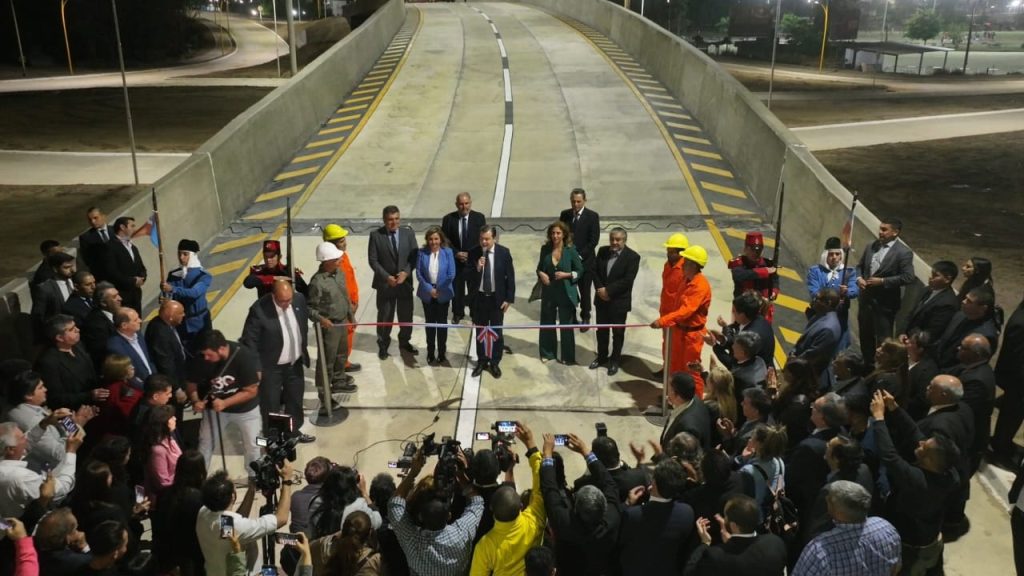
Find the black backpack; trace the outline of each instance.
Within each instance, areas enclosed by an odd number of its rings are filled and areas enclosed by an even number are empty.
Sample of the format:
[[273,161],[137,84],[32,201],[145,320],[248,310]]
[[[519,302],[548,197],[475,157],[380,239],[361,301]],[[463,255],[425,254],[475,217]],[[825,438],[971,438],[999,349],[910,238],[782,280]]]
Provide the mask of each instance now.
[[784,488],[776,488],[771,485],[767,471],[759,464],[752,464],[763,478],[767,489],[767,493],[762,504],[762,512],[764,520],[762,530],[766,533],[774,534],[780,537],[788,546],[795,542],[799,529],[799,515],[796,505],[786,496]]

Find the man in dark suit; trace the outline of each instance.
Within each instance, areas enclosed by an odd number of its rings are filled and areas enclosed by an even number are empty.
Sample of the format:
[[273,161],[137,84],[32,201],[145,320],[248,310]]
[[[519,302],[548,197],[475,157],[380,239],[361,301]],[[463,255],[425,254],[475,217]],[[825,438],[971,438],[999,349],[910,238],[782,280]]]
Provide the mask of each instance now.
[[456,262],[456,272],[453,285],[454,293],[452,304],[452,323],[459,323],[465,316],[467,297],[470,292],[469,281],[474,264],[469,258],[469,252],[478,246],[480,228],[486,224],[486,219],[483,213],[472,210],[472,199],[470,193],[464,192],[457,195],[455,202],[456,210],[444,216],[441,225],[443,233],[450,243]]
[[696,387],[692,375],[688,372],[679,372],[672,375],[669,387],[666,391],[668,403],[673,407],[670,414],[666,419],[666,423],[660,438],[663,453],[667,453],[670,440],[681,432],[687,431],[698,439],[704,451],[711,450],[711,419],[709,411],[701,399],[695,397]]
[[114,314],[115,334],[108,339],[107,346],[107,353],[124,355],[130,359],[135,372],[133,381],[141,391],[141,383],[154,372],[145,340],[140,337],[142,321],[138,313],[133,308],[123,307]]
[[906,406],[908,413],[916,420],[924,417],[929,409],[926,393],[928,386],[933,378],[940,373],[936,362],[929,352],[933,336],[925,331],[915,331],[905,338],[908,357],[908,376],[910,396]]
[[54,278],[55,274],[49,259],[53,255],[64,251],[59,241],[55,240],[49,239],[42,242],[39,247],[42,258],[40,263],[29,282],[30,289],[33,293],[38,286],[50,279]]
[[[594,454],[602,463],[616,485],[619,493],[618,502],[623,502],[633,488],[649,485],[647,471],[642,468],[630,468],[626,463],[622,462],[616,441],[612,438],[607,436],[597,436],[592,443],[592,450]],[[584,474],[573,483],[574,491],[585,485],[598,485],[595,477],[589,474]]]
[[958,378],[963,385],[963,396],[962,401],[970,407],[974,418],[974,439],[970,455],[971,473],[976,472],[980,464],[981,457],[988,446],[991,427],[991,418],[994,406],[996,381],[995,373],[989,363],[992,353],[988,340],[980,334],[970,334],[962,340],[957,354],[960,364],[950,370],[949,374]]
[[1024,299],[1012,313],[1004,329],[1001,351],[995,369],[997,384],[1004,392],[999,402],[999,414],[992,440],[992,448],[1003,461],[1013,460],[1016,450],[1013,440],[1024,419]]
[[734,297],[732,304],[732,323],[727,325],[722,317],[718,317],[718,324],[722,331],[709,329],[704,341],[713,346],[713,351],[720,362],[731,371],[737,362],[731,353],[733,343],[738,333],[748,331],[756,333],[760,344],[754,354],[762,359],[766,368],[774,365],[775,340],[771,325],[761,314],[762,299],[754,291],[746,291]]
[[654,470],[649,502],[642,505],[636,505],[637,496],[643,495],[643,489],[636,489],[627,501],[630,505],[624,510],[619,540],[621,573],[625,576],[639,576],[653,574],[679,574],[696,542],[694,535],[694,512],[691,505],[675,500],[681,495],[687,479],[683,466],[673,458],[660,461]]
[[[600,219],[597,213],[584,207],[587,199],[585,190],[581,188],[574,188],[570,194],[571,208],[562,211],[559,219],[570,227],[572,235],[572,240],[583,262],[584,272],[578,280],[577,285],[580,295],[581,322],[585,324],[590,322],[591,316],[591,296],[590,292],[593,281],[593,272],[595,261],[595,251],[599,242],[600,234]],[[586,332],[588,328],[583,328],[580,332]]]
[[108,243],[105,250],[105,263],[104,272],[107,278],[118,290],[121,296],[123,305],[134,309],[141,314],[142,306],[142,288],[147,276],[147,270],[138,249],[131,241],[136,229],[135,220],[130,217],[119,217],[114,224],[115,236]]
[[[368,245],[368,261],[374,274],[372,286],[376,291],[377,323],[393,323],[397,314],[397,322],[413,322],[413,273],[416,263],[418,247],[411,228],[401,226],[400,210],[391,204],[383,209],[383,226],[371,232]],[[392,327],[380,325],[377,330],[378,357],[382,360],[388,358]],[[419,352],[411,343],[412,327],[404,326],[399,329],[399,350],[415,355]]]
[[771,576],[783,576],[787,561],[787,551],[785,543],[775,534],[758,534],[761,511],[756,501],[749,496],[739,495],[732,498],[725,504],[724,517],[718,520],[723,543],[712,547],[712,539],[709,531],[710,521],[705,518],[698,519],[696,527],[701,543],[693,553],[683,573],[686,576],[720,576],[736,574]]
[[239,342],[257,355],[260,367],[259,404],[264,430],[269,430],[269,414],[281,412],[282,402],[287,413],[291,416],[293,433],[304,443],[315,442],[315,437],[299,432],[305,421],[303,398],[305,386],[303,367],[310,364],[307,348],[309,322],[308,309],[305,298],[295,291],[287,278],[274,281],[271,293],[260,298],[250,307]]
[[964,337],[973,333],[980,334],[986,337],[993,351],[997,349],[1000,326],[996,325],[993,312],[995,304],[995,298],[993,290],[988,285],[982,285],[970,291],[965,298],[961,305],[961,310],[955,314],[946,329],[941,335],[935,348],[934,353],[940,370],[945,370],[957,365],[957,350]]
[[116,333],[114,325],[114,315],[122,306],[122,301],[118,289],[108,282],[102,282],[97,285],[94,295],[95,308],[87,315],[81,331],[81,340],[86,350],[91,357],[94,365],[98,367],[106,354],[106,348],[109,338]]
[[53,344],[42,352],[36,363],[36,370],[40,375],[47,389],[47,405],[52,411],[62,407],[76,410],[84,404],[102,403],[109,395],[109,391],[101,387],[89,355],[80,344],[80,331],[70,316],[58,315],[49,319],[46,324],[48,340]]
[[810,363],[816,374],[823,375],[836,352],[841,337],[842,331],[836,311],[840,302],[840,294],[833,288],[822,288],[811,303],[813,314],[809,320],[804,332],[800,337],[789,357],[802,358]]
[[860,290],[858,320],[860,347],[869,366],[873,368],[873,352],[879,343],[885,339],[893,336],[893,323],[901,304],[902,286],[908,285],[914,281],[913,252],[899,240],[903,222],[896,218],[887,218],[880,223],[878,237],[864,252],[858,268],[859,277],[856,282]]
[[[511,253],[507,248],[497,243],[497,230],[489,225],[481,227],[479,240],[480,244],[470,252],[470,261],[474,263],[473,273],[470,277],[470,288],[472,296],[472,320],[475,326],[491,326],[498,337],[492,343],[486,334],[482,337],[477,333],[477,352],[478,362],[472,373],[472,377],[479,377],[487,367],[495,378],[500,378],[502,373],[499,366],[503,354],[504,340],[501,328],[505,313],[514,302],[515,296],[515,272]],[[490,341],[490,355],[487,354],[488,345]]]
[[952,283],[957,278],[958,268],[955,263],[948,261],[939,261],[933,264],[928,284],[928,289],[914,308],[908,318],[904,334],[909,334],[918,330],[923,330],[937,337],[943,333],[954,315],[960,309],[960,303],[955,292],[952,288]]
[[31,314],[36,320],[36,326],[41,332],[46,319],[61,312],[64,304],[71,295],[74,288],[71,279],[75,273],[75,258],[71,255],[64,252],[56,252],[47,257],[47,262],[52,272],[52,277],[38,285],[33,292]]
[[166,300],[161,304],[158,315],[148,323],[145,333],[145,339],[154,371],[170,378],[175,391],[184,387],[186,374],[186,364],[188,356],[176,328],[184,321],[185,311],[183,306],[180,302],[173,300]]
[[813,505],[820,490],[825,484],[830,470],[825,458],[828,442],[838,435],[846,421],[846,413],[840,396],[833,391],[818,398],[812,405],[810,421],[814,431],[795,447],[788,458],[785,473],[785,485],[787,494],[804,517],[813,511]]
[[84,267],[93,274],[97,281],[102,281],[107,278],[104,268],[106,247],[110,240],[115,238],[115,229],[107,224],[107,216],[97,207],[90,207],[87,213],[87,217],[90,224],[90,229],[79,236],[79,253]]
[[74,289],[70,297],[65,301],[61,311],[74,317],[77,325],[81,328],[84,324],[86,318],[93,309],[93,296],[96,289],[97,283],[93,274],[87,271],[76,271],[72,278]]
[[[592,275],[596,298],[594,302],[598,324],[624,324],[631,307],[632,288],[639,269],[640,255],[626,245],[628,237],[626,230],[620,227],[614,227],[609,234],[609,245],[599,249],[595,259]],[[618,371],[624,340],[625,328],[611,328],[612,342],[612,350],[609,356],[609,328],[598,328],[597,333],[597,357],[590,365],[590,369],[595,369],[608,363],[608,376],[615,375]]]

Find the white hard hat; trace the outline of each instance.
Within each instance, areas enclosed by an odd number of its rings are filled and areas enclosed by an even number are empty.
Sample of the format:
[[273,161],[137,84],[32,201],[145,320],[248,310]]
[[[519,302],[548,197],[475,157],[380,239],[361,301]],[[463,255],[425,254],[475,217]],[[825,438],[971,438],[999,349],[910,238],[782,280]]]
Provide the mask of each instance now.
[[318,262],[322,262],[340,259],[343,254],[344,253],[331,242],[323,242],[316,247],[316,258]]

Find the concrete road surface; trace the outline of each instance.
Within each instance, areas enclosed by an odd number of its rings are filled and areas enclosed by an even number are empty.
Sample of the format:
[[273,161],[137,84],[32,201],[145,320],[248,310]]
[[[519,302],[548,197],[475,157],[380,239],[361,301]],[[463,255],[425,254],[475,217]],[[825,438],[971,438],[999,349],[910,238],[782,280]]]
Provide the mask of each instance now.
[[[231,35],[237,47],[224,56],[201,62],[173,67],[144,70],[127,73],[128,86],[171,84],[191,84],[194,80],[181,77],[206,74],[258,65],[273,60],[277,54],[288,54],[288,44],[271,30],[247,18],[235,16],[230,18]],[[102,87],[120,87],[122,82],[119,72],[20,79],[0,81],[0,92],[18,92],[48,90],[61,90]],[[261,82],[266,85],[265,79],[232,79],[232,83],[248,85]],[[199,79],[195,83],[210,84],[209,79]],[[212,15],[202,12],[201,17],[211,19]],[[221,14],[219,21],[223,24],[225,16]]]
[[889,143],[912,142],[1024,130],[1024,109],[1004,110],[941,115],[794,128],[790,129],[813,151],[866,146]]
[[[134,184],[130,153],[45,152],[41,151],[10,151],[0,150],[0,184],[13,185],[65,185],[88,184]],[[169,172],[188,157],[188,153],[141,153],[137,155],[140,183],[153,183]]]

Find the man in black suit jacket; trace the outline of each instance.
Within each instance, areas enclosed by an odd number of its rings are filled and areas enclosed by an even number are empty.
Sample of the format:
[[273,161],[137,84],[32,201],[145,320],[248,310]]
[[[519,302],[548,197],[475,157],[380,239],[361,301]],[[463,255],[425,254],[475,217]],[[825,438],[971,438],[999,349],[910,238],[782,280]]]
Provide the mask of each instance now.
[[185,386],[187,354],[176,328],[184,321],[185,311],[183,306],[180,302],[173,300],[167,300],[161,304],[158,316],[149,322],[145,332],[145,340],[148,347],[153,368],[155,372],[169,377],[176,392]]
[[815,500],[820,490],[825,484],[830,470],[825,458],[828,442],[840,433],[840,429],[846,423],[846,413],[840,395],[830,392],[817,399],[812,405],[810,421],[814,431],[796,446],[788,457],[785,475],[786,493],[797,507],[803,517],[812,512]]
[[98,371],[105,356],[107,342],[116,332],[114,324],[114,315],[122,305],[122,300],[118,290],[111,284],[107,282],[102,282],[97,285],[94,295],[95,308],[89,313],[84,322],[81,331],[81,340]]
[[958,351],[958,357],[960,364],[949,371],[950,375],[955,376],[961,381],[963,389],[962,401],[970,407],[974,418],[974,439],[970,455],[971,473],[976,472],[980,464],[981,457],[988,445],[990,436],[992,411],[994,407],[996,382],[995,374],[989,363],[992,354],[988,340],[980,334],[970,334],[963,339]]
[[676,500],[681,495],[687,479],[684,469],[678,461],[668,459],[660,462],[655,468],[649,501],[641,506],[636,504],[637,497],[643,494],[642,488],[633,492],[628,501],[629,505],[623,513],[621,532],[619,538],[621,571],[623,576],[644,576],[652,574],[679,574],[696,543],[694,536],[694,512],[691,506]]
[[[397,314],[397,322],[413,322],[413,273],[416,263],[418,249],[413,230],[408,227],[402,227],[400,211],[396,206],[390,205],[383,209],[383,226],[371,232],[368,244],[368,261],[373,271],[372,287],[376,290],[377,323],[393,323]],[[391,340],[391,326],[379,326],[377,330],[378,356],[382,361],[389,356],[388,350]],[[411,343],[412,327],[404,326],[399,329],[399,350],[415,355],[419,352]]]
[[738,361],[732,356],[732,345],[738,333],[748,331],[756,333],[760,344],[755,354],[762,359],[766,368],[774,365],[775,339],[771,324],[761,314],[761,300],[757,293],[749,290],[733,298],[732,305],[732,323],[727,325],[722,317],[718,317],[718,324],[722,331],[710,329],[705,337],[706,342],[713,345],[713,351],[720,362],[728,369],[732,370]]
[[903,334],[908,334],[922,329],[937,338],[943,333],[954,315],[960,309],[960,302],[955,292],[952,288],[952,283],[956,279],[958,268],[955,263],[948,261],[938,261],[933,265],[928,283],[928,289],[916,305],[908,318]]
[[999,404],[1000,411],[993,436],[992,447],[996,454],[1004,459],[1011,459],[1015,452],[1014,438],[1024,419],[1024,299],[1012,313],[1004,329],[1001,351],[995,369],[997,384],[1004,392]]
[[[649,480],[646,470],[642,468],[630,468],[626,463],[622,462],[616,441],[612,438],[607,436],[597,436],[592,443],[592,450],[594,454],[602,463],[610,476],[617,486],[619,495],[618,502],[623,502],[633,488],[648,485]],[[577,490],[586,485],[596,485],[600,488],[595,477],[589,473],[583,475],[574,482],[573,489]]]
[[147,270],[138,249],[131,240],[136,228],[134,219],[130,217],[119,217],[114,224],[115,235],[106,246],[105,253],[105,266],[104,271],[107,278],[118,290],[121,296],[123,305],[134,309],[141,314],[142,308],[142,288],[147,276]]
[[456,210],[444,216],[441,225],[443,233],[450,243],[456,262],[456,272],[453,286],[454,296],[452,303],[452,323],[459,323],[464,317],[468,293],[471,292],[468,280],[472,274],[474,264],[469,258],[469,252],[479,246],[479,238],[480,228],[486,224],[486,219],[483,213],[472,210],[472,199],[470,193],[464,192],[457,195],[455,203]]
[[42,259],[29,282],[30,290],[34,296],[35,289],[43,283],[55,277],[54,271],[49,257],[57,253],[64,252],[59,241],[55,240],[49,239],[43,241],[39,246]]
[[711,447],[712,426],[710,414],[706,406],[701,399],[695,397],[696,388],[692,375],[688,372],[680,372],[672,375],[667,393],[667,399],[672,408],[660,438],[663,453],[667,453],[670,440],[679,433],[685,431],[695,436],[699,441],[704,451],[709,451]]
[[495,378],[501,378],[500,362],[503,356],[504,343],[502,326],[505,313],[514,302],[515,296],[515,272],[511,254],[507,247],[497,244],[497,230],[488,224],[481,228],[479,240],[480,245],[470,252],[470,261],[474,263],[473,273],[470,277],[470,287],[472,298],[472,320],[475,326],[492,326],[497,337],[490,345],[491,353],[488,358],[486,336],[482,337],[477,333],[477,352],[478,362],[472,373],[472,377],[479,377],[487,367]]
[[[598,213],[585,208],[586,200],[586,191],[581,188],[574,188],[570,194],[571,208],[562,211],[559,219],[570,227],[572,235],[572,240],[583,262],[584,272],[578,280],[577,285],[580,295],[581,320],[584,324],[588,323],[591,317],[591,296],[590,292],[593,279],[592,271],[595,263],[595,251],[599,242],[600,232],[600,219]],[[580,332],[586,332],[588,328],[583,328]]]
[[71,255],[64,252],[56,252],[47,257],[47,262],[53,274],[51,278],[38,285],[33,292],[31,314],[35,319],[37,328],[41,335],[45,320],[61,312],[64,304],[71,295],[74,288],[71,279],[75,273],[75,258]]
[[80,331],[70,316],[58,315],[46,321],[47,339],[51,344],[40,356],[36,363],[36,370],[40,375],[47,389],[47,405],[52,411],[61,408],[68,408],[74,411],[84,404],[99,404],[107,399],[109,392],[101,387],[89,355],[80,344]]
[[864,252],[859,266],[857,283],[860,290],[858,316],[860,347],[869,366],[873,366],[873,352],[881,341],[893,336],[893,323],[901,304],[902,286],[908,285],[914,281],[913,252],[898,239],[902,226],[901,219],[887,218],[880,223],[878,237]]
[[78,270],[72,278],[74,289],[71,295],[64,303],[62,307],[62,313],[70,315],[74,317],[77,325],[81,328],[84,324],[86,318],[93,309],[93,296],[96,289],[97,283],[93,274],[87,271]]
[[[593,283],[596,289],[595,306],[598,324],[624,324],[631,307],[632,288],[639,269],[640,255],[626,245],[628,237],[626,230],[620,227],[614,227],[609,234],[609,245],[601,248],[597,254],[592,272]],[[598,328],[597,333],[597,358],[590,364],[590,369],[596,369],[608,362],[607,374],[611,376],[618,372],[625,332],[625,328],[611,328],[612,340],[612,351],[608,354],[609,328]]]
[[981,334],[987,338],[993,353],[997,348],[1000,327],[995,324],[993,311],[995,304],[994,292],[986,284],[970,291],[962,303],[960,311],[955,314],[946,329],[941,335],[935,348],[934,353],[940,370],[946,370],[958,364],[957,355],[958,348],[964,337],[971,333]]
[[749,496],[741,495],[732,497],[726,504],[723,518],[719,520],[722,544],[713,546],[709,530],[710,522],[707,518],[698,519],[696,527],[701,543],[693,553],[683,573],[686,576],[714,576],[737,575],[782,576],[787,562],[787,551],[785,543],[775,534],[758,534],[761,511],[756,501]]
[[108,279],[104,269],[105,261],[105,252],[108,242],[116,236],[115,228],[107,224],[107,216],[97,207],[90,207],[86,215],[91,228],[79,236],[79,255],[85,268],[92,273],[98,282]]
[[908,375],[910,395],[906,408],[909,414],[916,420],[924,417],[929,409],[926,393],[928,386],[933,378],[940,373],[938,365],[930,353],[933,336],[925,331],[913,332],[907,337],[906,342],[908,357]]
[[308,310],[305,298],[294,290],[290,282],[285,279],[275,281],[271,293],[264,296],[250,306],[239,343],[256,354],[260,363],[259,402],[264,430],[269,429],[269,413],[280,413],[283,406],[292,419],[293,434],[299,437],[300,442],[306,443],[315,441],[315,437],[301,433],[300,428],[305,422],[303,399],[305,386],[304,368],[310,364],[307,348],[309,321]]

